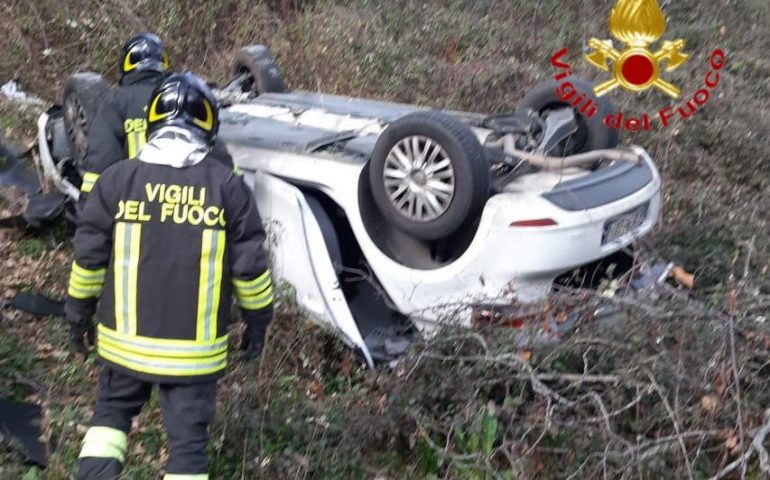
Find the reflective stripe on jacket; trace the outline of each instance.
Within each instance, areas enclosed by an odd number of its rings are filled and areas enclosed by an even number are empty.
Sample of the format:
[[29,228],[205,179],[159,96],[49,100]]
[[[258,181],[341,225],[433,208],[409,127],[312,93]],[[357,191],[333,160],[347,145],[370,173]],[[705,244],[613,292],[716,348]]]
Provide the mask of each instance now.
[[247,322],[265,322],[265,316],[254,314],[272,309],[273,293],[272,280],[263,246],[265,235],[253,198],[243,179],[222,163],[210,156],[198,164],[182,168],[151,164],[140,161],[118,163],[101,175],[83,209],[74,241],[75,253],[66,306],[70,317],[87,316],[98,298],[98,354],[103,361],[153,381],[191,381],[220,374],[226,365],[229,315],[234,293]]

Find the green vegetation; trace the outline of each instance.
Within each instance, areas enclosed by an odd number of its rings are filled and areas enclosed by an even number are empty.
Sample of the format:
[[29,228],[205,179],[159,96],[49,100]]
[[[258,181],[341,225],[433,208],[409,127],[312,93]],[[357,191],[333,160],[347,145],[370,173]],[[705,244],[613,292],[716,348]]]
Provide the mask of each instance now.
[[24,238],[18,241],[17,246],[18,250],[22,255],[36,259],[40,258],[44,254],[45,250],[45,245],[40,239],[36,238]]

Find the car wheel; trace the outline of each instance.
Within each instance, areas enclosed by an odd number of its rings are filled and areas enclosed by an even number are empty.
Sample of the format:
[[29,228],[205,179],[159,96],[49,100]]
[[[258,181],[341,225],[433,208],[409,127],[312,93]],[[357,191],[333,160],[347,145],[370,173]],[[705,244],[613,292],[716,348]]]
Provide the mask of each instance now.
[[258,95],[265,93],[280,93],[285,91],[282,74],[276,60],[267,47],[262,45],[250,45],[239,50],[236,54],[233,69],[233,73],[236,78],[242,77],[239,82],[243,92],[252,92]]
[[372,192],[375,202],[387,221],[408,234],[423,240],[435,240],[447,237],[475,218],[483,207],[489,195],[490,183],[489,165],[482,147],[473,132],[459,120],[439,112],[427,111],[409,114],[390,124],[380,136],[373,150],[369,172]]
[[570,106],[568,102],[561,99],[557,93],[557,89],[566,82],[570,82],[578,92],[585,92],[598,105],[596,113],[590,118],[580,113],[573,107],[578,126],[577,132],[559,145],[558,150],[549,152],[551,155],[563,156],[576,154],[594,150],[614,148],[618,143],[618,131],[605,126],[603,121],[606,116],[617,111],[613,103],[606,97],[595,98],[592,93],[593,86],[585,80],[574,77],[568,77],[560,81],[551,80],[536,85],[522,100],[519,105],[519,109],[535,111],[543,119],[550,111]]
[[63,118],[71,153],[77,165],[82,166],[88,150],[88,134],[91,122],[97,113],[98,108],[109,89],[101,75],[91,72],[82,72],[72,75],[66,82],[63,93],[63,103],[64,111]]

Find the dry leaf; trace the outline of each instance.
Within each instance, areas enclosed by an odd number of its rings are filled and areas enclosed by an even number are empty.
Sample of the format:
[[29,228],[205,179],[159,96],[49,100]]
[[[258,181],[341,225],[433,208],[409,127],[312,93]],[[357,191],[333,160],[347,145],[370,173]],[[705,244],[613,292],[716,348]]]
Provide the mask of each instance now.
[[700,403],[702,409],[708,413],[712,413],[717,407],[719,403],[719,401],[715,396],[711,395],[707,395],[702,398]]
[[382,394],[378,400],[378,405],[379,413],[382,414],[384,413],[387,405],[387,398],[388,400],[387,394]]
[[347,355],[340,361],[339,370],[342,376],[348,378],[351,372],[353,364],[353,359],[351,356]]
[[729,373],[725,370],[721,370],[717,375],[714,381],[714,387],[716,392],[720,398],[724,398],[727,388],[727,380]]
[[324,387],[323,383],[318,380],[312,380],[308,385],[308,391],[311,397],[312,398],[316,398],[322,395],[324,391]]
[[726,448],[730,451],[730,453],[734,455],[738,453],[738,450],[740,446],[739,443],[740,443],[737,435],[732,435],[726,439],[725,444]]
[[674,266],[671,270],[669,275],[680,284],[688,289],[692,289],[694,286],[694,275],[688,272],[679,266]]

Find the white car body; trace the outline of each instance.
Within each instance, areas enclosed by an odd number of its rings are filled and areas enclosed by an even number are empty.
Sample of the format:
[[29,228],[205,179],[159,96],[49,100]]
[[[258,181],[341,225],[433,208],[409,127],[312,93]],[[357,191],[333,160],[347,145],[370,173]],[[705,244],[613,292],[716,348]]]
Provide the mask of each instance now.
[[[391,122],[423,108],[413,106],[310,93],[269,93],[237,102],[221,111],[220,135],[251,188],[267,231],[275,277],[295,290],[296,301],[313,320],[337,330],[349,344],[358,348],[370,365],[374,363],[373,343],[386,350],[401,338],[387,329],[406,321],[427,334],[443,321],[470,325],[473,306],[534,302],[548,294],[557,276],[622,250],[652,229],[660,216],[660,177],[649,155],[641,147],[632,147],[640,162],[619,161],[596,171],[573,167],[557,171],[541,170],[519,175],[488,199],[473,230],[468,230],[457,254],[448,261],[435,262],[429,246],[377,221],[377,217],[367,199],[369,155],[379,135]],[[60,118],[43,114],[38,122],[40,159],[39,170],[66,196],[77,199],[78,189],[62,173],[65,154],[57,154],[56,143],[64,133]],[[494,132],[480,126],[483,115],[445,111],[466,124],[483,145]],[[352,249],[360,263],[351,268],[342,257],[349,256]],[[361,269],[356,285],[351,285],[351,270]]]
[[[394,117],[413,111],[416,107],[331,96],[297,93],[273,95],[230,107],[220,129],[235,163],[243,170],[255,193],[258,208],[270,233],[276,275],[294,287],[297,301],[312,317],[337,329],[371,361],[367,346],[342,290],[318,221],[302,189],[307,186],[326,195],[342,208],[372,273],[391,307],[410,318],[421,331],[429,331],[448,318],[470,326],[470,307],[475,304],[509,304],[513,301],[528,302],[540,299],[550,291],[555,278],[564,272],[607,256],[627,246],[652,229],[660,214],[660,177],[647,152],[634,146],[643,163],[635,168],[649,169],[649,181],[631,194],[593,208],[565,210],[542,195],[562,183],[589,175],[588,171],[576,168],[557,172],[542,171],[520,177],[486,202],[476,233],[464,253],[449,264],[430,269],[413,268],[400,263],[382,251],[369,234],[359,199],[366,161],[343,153],[297,151],[261,145],[237,126],[257,129],[266,122],[281,122],[289,129],[318,128],[332,132],[352,132],[358,137],[378,135]],[[610,241],[603,241],[607,221],[645,205],[642,222]],[[536,227],[513,227],[516,220],[552,219],[556,225]],[[472,128],[482,142],[489,132],[481,128]],[[473,114],[455,114],[472,119]],[[352,107],[345,114],[345,102]]]

